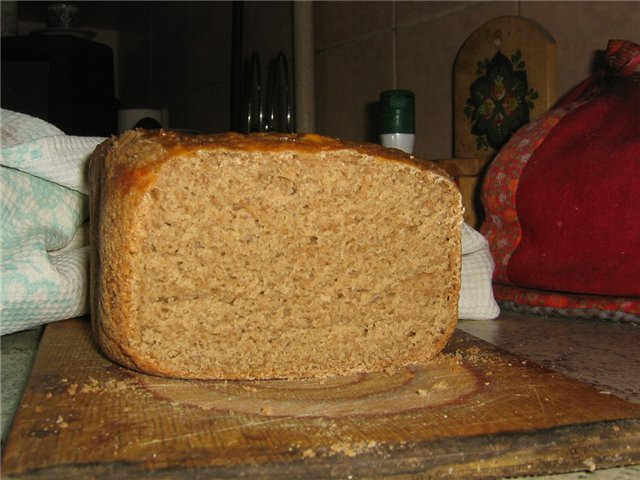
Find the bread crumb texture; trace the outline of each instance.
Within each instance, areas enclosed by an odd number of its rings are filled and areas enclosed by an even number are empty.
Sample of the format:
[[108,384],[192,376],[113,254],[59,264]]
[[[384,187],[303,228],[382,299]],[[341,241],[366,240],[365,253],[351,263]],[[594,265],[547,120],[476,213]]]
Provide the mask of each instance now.
[[[93,209],[101,225],[98,258],[98,284],[93,319],[100,343],[113,359],[146,372],[179,377],[211,379],[305,378],[381,370],[423,362],[440,352],[455,326],[460,278],[460,197],[453,183],[438,170],[406,159],[385,158],[381,151],[346,146],[331,148],[262,148],[259,137],[247,143],[252,148],[229,148],[228,143],[212,139],[191,144],[189,148],[171,148],[148,133],[137,132],[113,145],[104,158],[105,168],[94,188],[102,188],[109,196],[127,196],[127,212],[109,211],[110,205],[122,205],[121,198]],[[135,168],[134,154],[144,159],[146,149],[156,156],[142,160],[144,180],[121,187],[117,175],[109,173],[109,163]]]

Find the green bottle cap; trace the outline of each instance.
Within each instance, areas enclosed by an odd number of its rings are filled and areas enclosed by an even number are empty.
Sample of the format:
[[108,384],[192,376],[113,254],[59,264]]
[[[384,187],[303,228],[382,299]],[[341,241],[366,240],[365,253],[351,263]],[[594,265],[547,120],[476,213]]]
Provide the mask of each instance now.
[[383,91],[380,96],[380,134],[399,133],[404,133],[415,134],[415,100],[414,93],[408,90],[396,90]]

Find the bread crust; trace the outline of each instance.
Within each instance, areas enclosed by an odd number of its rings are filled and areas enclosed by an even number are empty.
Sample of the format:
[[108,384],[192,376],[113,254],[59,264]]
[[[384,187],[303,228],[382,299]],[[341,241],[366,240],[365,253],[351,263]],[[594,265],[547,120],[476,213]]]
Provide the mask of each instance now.
[[[205,135],[187,135],[171,131],[134,130],[117,137],[113,137],[98,146],[90,161],[91,253],[91,297],[92,325],[95,337],[106,356],[122,365],[142,372],[172,377],[195,378],[211,378],[207,375],[195,374],[145,360],[132,348],[130,340],[134,334],[130,322],[135,315],[135,300],[132,296],[131,273],[134,267],[131,262],[131,254],[139,251],[138,236],[132,233],[137,229],[136,210],[145,195],[156,181],[156,174],[164,163],[171,159],[203,149],[232,152],[289,152],[312,153],[343,150],[375,157],[380,160],[405,163],[434,174],[435,181],[444,183],[455,195],[460,195],[452,178],[438,166],[400,151],[371,144],[359,144],[313,134],[259,134],[243,135],[234,133]],[[457,298],[460,288],[461,256],[457,255],[451,261],[455,307],[457,313]],[[227,371],[222,378],[254,379],[275,376],[263,371],[247,372],[234,376],[234,371]],[[452,320],[436,346],[437,352],[443,349],[456,327],[457,314]],[[321,368],[311,368],[304,372],[306,377],[327,376]],[[460,199],[458,210],[450,213],[462,220],[462,205]],[[459,230],[454,241],[460,251],[461,241]],[[356,373],[345,369],[341,374]]]

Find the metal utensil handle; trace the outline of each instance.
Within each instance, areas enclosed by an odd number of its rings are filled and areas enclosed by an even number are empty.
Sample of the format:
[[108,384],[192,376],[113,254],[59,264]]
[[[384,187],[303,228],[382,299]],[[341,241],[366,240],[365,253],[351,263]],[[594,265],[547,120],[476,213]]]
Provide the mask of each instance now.
[[[292,132],[293,128],[292,109],[290,97],[290,89],[287,59],[283,52],[279,52],[276,58],[272,63],[269,75],[269,85],[267,95],[267,105],[266,109],[267,119],[265,127],[267,131],[281,131]],[[282,101],[283,105],[278,104]]]
[[248,73],[247,90],[246,113],[245,119],[246,121],[246,133],[257,132],[264,131],[264,119],[262,97],[261,70],[259,55],[254,51],[251,58],[251,64]]

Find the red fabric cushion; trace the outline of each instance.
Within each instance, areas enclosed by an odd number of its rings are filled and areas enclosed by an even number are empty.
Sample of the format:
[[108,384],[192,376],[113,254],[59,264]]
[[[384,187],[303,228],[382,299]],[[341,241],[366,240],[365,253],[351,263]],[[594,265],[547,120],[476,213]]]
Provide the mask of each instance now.
[[611,40],[608,46],[606,60],[610,68],[583,82],[565,96],[556,107],[517,131],[492,162],[484,180],[482,195],[486,217],[481,229],[487,238],[495,262],[494,295],[503,306],[537,312],[603,318],[640,320],[640,46],[628,41]]
[[508,276],[512,284],[532,288],[579,293],[625,296],[640,296],[640,83],[624,77],[611,88],[567,114],[549,133],[523,169],[516,197],[518,215],[523,237],[508,265]]

